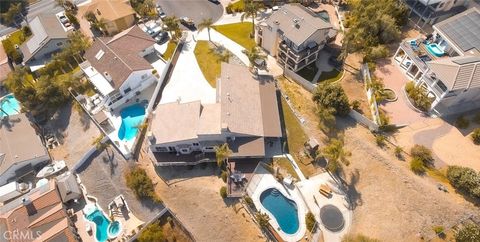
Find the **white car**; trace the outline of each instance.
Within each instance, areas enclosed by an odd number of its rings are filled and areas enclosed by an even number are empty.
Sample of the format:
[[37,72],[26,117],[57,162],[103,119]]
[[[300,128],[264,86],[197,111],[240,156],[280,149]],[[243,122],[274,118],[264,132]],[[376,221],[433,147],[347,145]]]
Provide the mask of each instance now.
[[158,26],[152,29],[150,27],[147,31],[148,34],[152,37],[156,37],[162,30],[161,26]]

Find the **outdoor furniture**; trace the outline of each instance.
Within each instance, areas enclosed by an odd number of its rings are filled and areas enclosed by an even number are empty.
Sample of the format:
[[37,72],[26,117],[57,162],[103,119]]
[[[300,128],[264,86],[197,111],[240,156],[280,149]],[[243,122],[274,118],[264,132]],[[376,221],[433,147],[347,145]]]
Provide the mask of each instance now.
[[319,192],[323,195],[327,197],[330,197],[332,195],[332,191],[330,187],[326,184],[324,184],[320,185],[320,187]]
[[292,185],[293,183],[293,179],[290,175],[286,177],[283,179],[283,182],[287,185]]

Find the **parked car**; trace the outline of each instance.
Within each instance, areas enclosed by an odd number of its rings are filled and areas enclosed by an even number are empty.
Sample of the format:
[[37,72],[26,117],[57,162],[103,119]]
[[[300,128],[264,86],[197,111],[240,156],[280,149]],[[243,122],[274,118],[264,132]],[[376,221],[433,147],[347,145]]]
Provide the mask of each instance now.
[[189,19],[191,18],[185,17],[181,17],[180,20],[181,23],[185,26],[189,28],[195,27],[195,25],[193,21],[194,20]]
[[61,23],[64,24],[70,21],[68,19],[65,15],[60,15],[59,18]]
[[169,40],[169,37],[167,32],[163,31],[162,31],[154,38],[157,44],[163,44]]
[[154,28],[148,28],[147,33],[153,38],[157,36],[162,30],[161,26],[158,26]]
[[162,19],[164,19],[166,16],[165,12],[163,10],[159,4],[156,5],[156,9],[158,16]]

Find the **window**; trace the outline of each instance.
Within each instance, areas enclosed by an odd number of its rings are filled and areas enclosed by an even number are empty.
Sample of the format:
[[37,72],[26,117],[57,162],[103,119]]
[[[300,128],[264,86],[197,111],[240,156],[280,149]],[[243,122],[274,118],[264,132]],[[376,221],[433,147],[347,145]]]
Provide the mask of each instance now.
[[447,91],[448,88],[446,86],[443,82],[439,80],[437,83],[437,84],[443,92]]
[[141,77],[142,80],[146,78],[147,78],[148,74],[143,74]]
[[59,42],[55,44],[58,46],[59,47],[63,45],[63,42]]
[[444,2],[443,2],[438,5],[438,9],[442,8],[444,6]]
[[188,153],[189,151],[190,150],[186,148],[182,148],[181,151],[183,153]]
[[126,94],[130,92],[131,90],[131,88],[129,87],[125,89],[124,90],[125,95]]
[[199,143],[193,143],[193,146],[199,146]]

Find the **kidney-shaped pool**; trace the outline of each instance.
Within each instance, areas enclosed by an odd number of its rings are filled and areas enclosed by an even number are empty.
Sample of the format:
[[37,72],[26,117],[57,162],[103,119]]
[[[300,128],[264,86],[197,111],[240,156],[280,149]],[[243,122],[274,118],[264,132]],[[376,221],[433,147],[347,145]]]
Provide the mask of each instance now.
[[299,222],[297,204],[293,201],[284,196],[280,191],[274,188],[270,188],[262,192],[260,196],[260,201],[264,208],[268,210],[272,214],[279,225],[282,231],[288,234],[294,234],[298,231],[299,227]]

